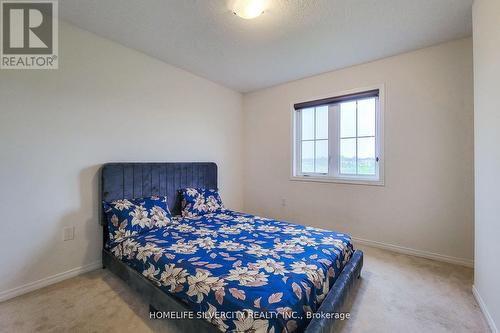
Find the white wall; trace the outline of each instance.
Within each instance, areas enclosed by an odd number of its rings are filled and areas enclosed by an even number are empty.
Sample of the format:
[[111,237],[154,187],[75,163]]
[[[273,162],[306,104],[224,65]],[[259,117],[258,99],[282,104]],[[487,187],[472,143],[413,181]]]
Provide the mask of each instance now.
[[[472,260],[473,228],[472,46],[470,38],[293,82],[246,95],[243,100],[240,94],[99,37],[63,23],[60,35],[60,69],[55,71],[0,71],[0,178],[0,208],[3,218],[0,240],[0,300],[20,292],[28,284],[75,268],[92,266],[100,262],[101,230],[98,224],[97,176],[100,164],[111,161],[216,161],[219,166],[219,180],[224,201],[228,207],[286,219],[300,223],[348,232],[355,236],[467,260]],[[381,187],[295,182],[290,181],[290,102],[379,83],[386,84],[386,185]],[[76,226],[76,238],[72,241],[62,242],[63,226]],[[281,198],[286,199],[286,207],[281,206]]]
[[[0,237],[0,299],[11,296],[20,291],[11,289],[75,268],[99,262],[102,232],[98,222],[97,175],[101,163],[113,161],[216,161],[219,167],[219,180],[224,201],[229,208],[242,209],[241,153],[242,103],[241,95],[211,82],[79,29],[63,24],[60,33],[60,69],[55,71],[19,70],[0,70],[0,208],[2,219]],[[76,226],[76,239],[71,241],[62,242],[62,226]]]
[[473,7],[474,68],[475,120],[475,268],[475,290],[484,311],[494,332],[498,332],[500,325],[500,225],[500,132],[500,0],[475,0]]
[[[244,156],[244,196],[245,210],[264,215],[287,219],[299,223],[347,232],[357,237],[441,255],[448,259],[470,264],[473,257],[473,108],[472,40],[468,38],[417,51],[300,80],[245,95],[243,100],[245,137]],[[351,89],[369,86],[384,83],[386,90],[385,131],[385,187],[290,181],[291,147],[291,121],[290,104]],[[286,207],[281,207],[282,199],[286,199]]]

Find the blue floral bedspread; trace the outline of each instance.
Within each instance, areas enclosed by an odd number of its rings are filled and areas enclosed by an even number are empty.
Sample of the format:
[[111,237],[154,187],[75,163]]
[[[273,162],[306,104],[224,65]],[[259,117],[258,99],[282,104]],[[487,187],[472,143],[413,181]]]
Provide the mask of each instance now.
[[159,286],[162,290],[184,302],[194,311],[204,313],[203,317],[223,331],[242,332],[250,331],[263,332],[285,332],[302,331],[308,325],[307,313],[316,311],[354,251],[349,235],[311,227],[307,227],[227,210],[221,213],[205,215],[193,218],[178,218],[175,223],[137,236],[130,236],[118,243],[111,242],[108,247],[113,254]]

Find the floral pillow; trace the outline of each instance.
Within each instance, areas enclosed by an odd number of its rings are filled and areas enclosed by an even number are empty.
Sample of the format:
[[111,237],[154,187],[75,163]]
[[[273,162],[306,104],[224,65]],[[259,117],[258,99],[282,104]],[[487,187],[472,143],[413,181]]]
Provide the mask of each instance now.
[[202,215],[209,213],[219,212],[225,210],[225,209],[220,196],[217,190],[205,189],[190,188],[186,188],[181,190],[182,198],[182,217],[190,217]]
[[109,234],[110,241],[119,241],[127,237],[140,234],[148,231],[152,229],[164,227],[171,223],[171,214],[168,207],[166,197],[154,197],[150,197],[130,200],[124,199],[111,202],[103,202],[104,210],[108,224]]

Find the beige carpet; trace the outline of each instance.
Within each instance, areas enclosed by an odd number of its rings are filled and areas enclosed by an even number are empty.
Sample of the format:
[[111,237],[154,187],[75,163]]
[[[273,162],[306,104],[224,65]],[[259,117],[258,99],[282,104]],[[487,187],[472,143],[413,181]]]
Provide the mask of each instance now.
[[[339,332],[402,332],[406,333],[471,332],[489,332],[487,326],[473,297],[471,291],[473,273],[471,269],[404,255],[367,247],[361,247],[365,252],[365,264],[359,288],[351,306],[351,319],[340,325]],[[148,306],[120,280],[106,270],[98,270],[16,298],[0,304],[0,332],[168,332],[167,321],[152,321],[148,319]]]

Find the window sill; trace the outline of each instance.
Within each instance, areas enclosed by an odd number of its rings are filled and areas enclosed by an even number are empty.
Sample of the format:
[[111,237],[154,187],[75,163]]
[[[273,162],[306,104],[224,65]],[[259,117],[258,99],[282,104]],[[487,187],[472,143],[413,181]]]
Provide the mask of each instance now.
[[291,176],[290,179],[292,181],[314,182],[325,183],[332,183],[347,184],[356,185],[377,186],[385,186],[385,185],[383,180],[366,180],[358,179],[340,178],[336,178],[316,176]]

